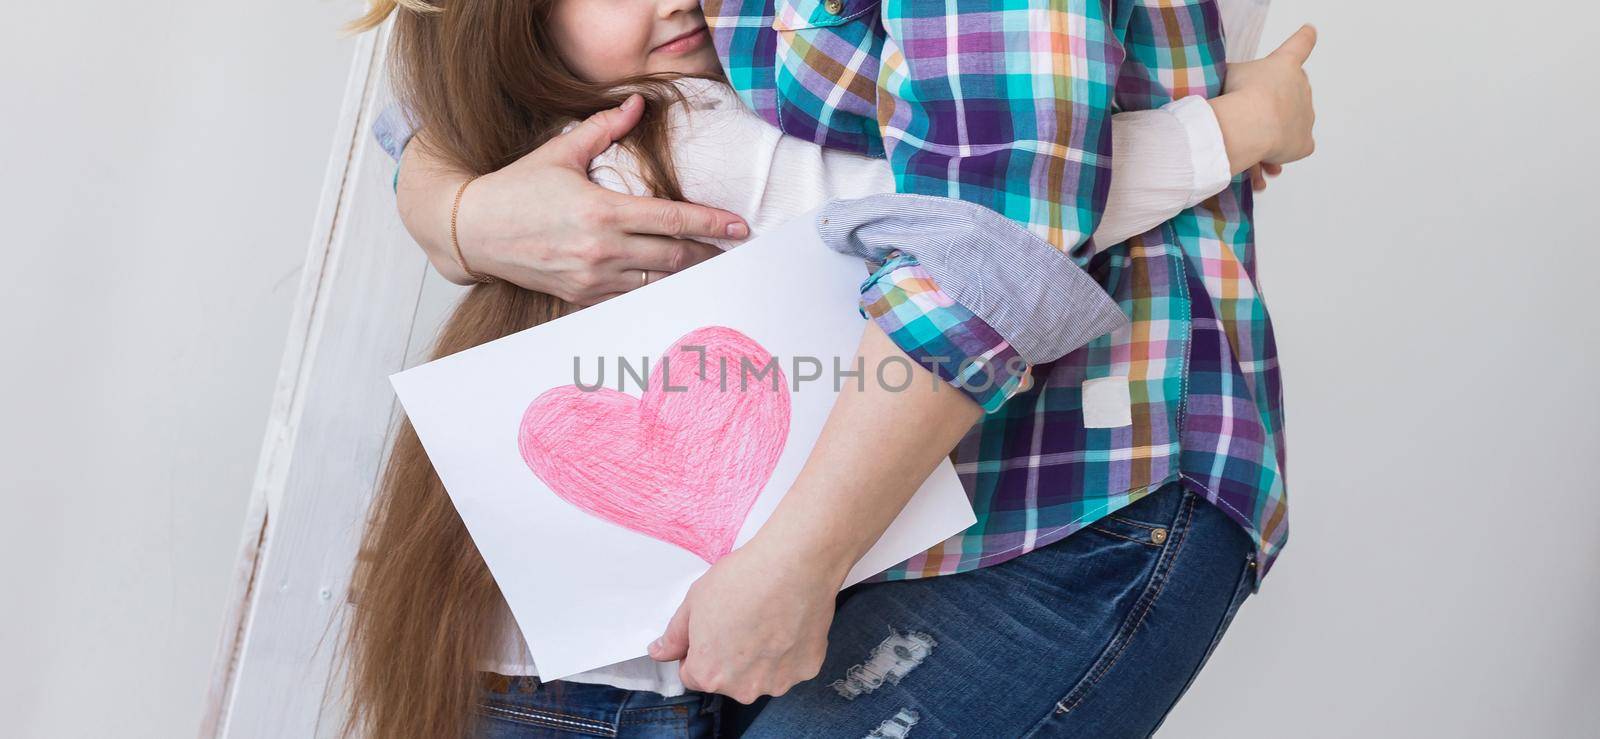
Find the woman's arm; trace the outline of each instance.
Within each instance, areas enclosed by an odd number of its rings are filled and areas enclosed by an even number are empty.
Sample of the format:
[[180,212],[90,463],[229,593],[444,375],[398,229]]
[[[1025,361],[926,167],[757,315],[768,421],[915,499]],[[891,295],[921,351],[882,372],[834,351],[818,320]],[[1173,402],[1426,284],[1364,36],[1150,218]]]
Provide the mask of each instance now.
[[[780,695],[798,681],[815,676],[822,660],[835,591],[850,567],[874,543],[932,469],[981,415],[978,396],[955,392],[893,392],[870,381],[860,392],[842,392],[800,477],[755,539],[715,565],[691,589],[663,636],[649,650],[659,660],[684,659],[681,672],[686,686],[727,694],[745,703],[763,694]],[[1304,116],[1272,109],[1259,112],[1268,119],[1288,122],[1278,136],[1229,147],[1231,166],[1243,171],[1257,154],[1267,162],[1291,161],[1310,153],[1309,104]],[[858,353],[870,368],[889,357],[919,356],[926,348],[894,340],[874,321],[865,329]],[[1301,32],[1265,61],[1297,73],[1314,43],[1313,33]],[[1293,96],[1247,98],[1249,105],[1276,105]],[[877,305],[864,293],[864,309],[877,315]],[[912,259],[903,268],[914,276],[921,267]],[[885,264],[886,280],[901,271]],[[932,381],[926,369],[916,374],[920,381]]]

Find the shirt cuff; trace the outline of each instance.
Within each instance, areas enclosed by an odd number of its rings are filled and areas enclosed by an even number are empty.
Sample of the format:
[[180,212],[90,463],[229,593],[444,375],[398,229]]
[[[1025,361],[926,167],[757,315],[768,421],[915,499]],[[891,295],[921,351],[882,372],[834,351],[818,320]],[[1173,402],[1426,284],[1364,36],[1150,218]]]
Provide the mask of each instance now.
[[998,410],[1009,398],[1026,388],[1030,369],[1013,347],[992,328],[943,292],[913,255],[896,252],[861,284],[860,315],[873,321],[914,361],[975,401],[987,414]]
[[1052,361],[1129,321],[1105,290],[1068,255],[1026,228],[988,208],[960,199],[904,193],[885,193],[861,198],[830,201],[818,211],[816,224],[821,240],[833,250],[884,264],[894,251],[911,255],[953,302],[960,304],[1003,336],[1028,364]]
[[1185,207],[1193,207],[1226,188],[1233,179],[1223,136],[1214,111],[1206,99],[1198,95],[1190,95],[1161,107],[1174,116],[1183,126],[1192,162],[1193,181],[1189,198]]
[[957,199],[891,192],[857,199],[831,201],[818,212],[816,224],[821,240],[833,250],[867,259],[880,266],[861,284],[861,315],[875,321],[902,350],[991,412],[1024,387],[1030,365],[1054,360],[1129,322],[1119,306],[1071,257],[1020,225],[983,206]]

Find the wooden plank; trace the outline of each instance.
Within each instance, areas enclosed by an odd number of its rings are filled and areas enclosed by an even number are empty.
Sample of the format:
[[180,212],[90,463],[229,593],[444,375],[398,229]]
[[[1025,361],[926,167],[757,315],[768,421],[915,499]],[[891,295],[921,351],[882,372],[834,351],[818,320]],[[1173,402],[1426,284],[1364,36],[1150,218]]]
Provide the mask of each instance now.
[[386,26],[359,39],[293,316],[240,547],[232,607],[219,642],[201,737],[332,737],[344,712],[333,657],[342,624],[350,568],[397,407],[386,376],[405,366],[427,262],[397,219],[390,185],[394,164],[369,136],[371,121],[388,99],[381,61],[390,29]]

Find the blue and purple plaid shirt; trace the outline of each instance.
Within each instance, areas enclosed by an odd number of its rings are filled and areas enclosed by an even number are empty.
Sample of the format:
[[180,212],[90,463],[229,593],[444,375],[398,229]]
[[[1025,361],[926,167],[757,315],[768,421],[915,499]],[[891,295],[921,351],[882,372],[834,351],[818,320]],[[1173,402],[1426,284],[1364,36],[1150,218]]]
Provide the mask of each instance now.
[[[1001,562],[1060,539],[1172,481],[1180,480],[1242,525],[1258,546],[1257,587],[1287,539],[1281,387],[1271,324],[1256,282],[1250,188],[1242,176],[1221,193],[1145,234],[1098,251],[1089,240],[1104,206],[1110,171],[1112,113],[1153,108],[1186,95],[1219,95],[1226,67],[1221,21],[1214,1],[1036,0],[704,0],[703,8],[730,81],[747,105],[791,136],[891,160],[899,193],[833,203],[818,228],[836,250],[884,257],[863,286],[862,310],[908,353],[972,396],[988,412],[956,449],[957,467],[978,514],[975,526],[874,579],[905,579],[960,572]],[[1108,292],[1127,320],[1111,324],[1060,310],[1080,268]],[[917,230],[919,219],[983,223],[960,212],[972,203],[1007,217],[983,226],[992,238]],[[1031,386],[1014,374],[986,369],[1029,366]]]

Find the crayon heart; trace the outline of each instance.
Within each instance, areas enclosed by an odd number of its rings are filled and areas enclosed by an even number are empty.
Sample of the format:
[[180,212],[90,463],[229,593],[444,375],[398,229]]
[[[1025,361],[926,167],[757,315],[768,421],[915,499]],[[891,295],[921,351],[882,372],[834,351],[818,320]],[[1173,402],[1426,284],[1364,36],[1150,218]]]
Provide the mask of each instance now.
[[526,464],[556,495],[592,515],[680,547],[712,564],[730,552],[748,513],[771,476],[786,443],[791,410],[787,378],[763,346],[740,331],[721,326],[707,326],[683,335],[650,367],[647,386],[639,397],[603,387],[591,390],[569,385],[543,392],[526,409],[519,428],[519,449]]

